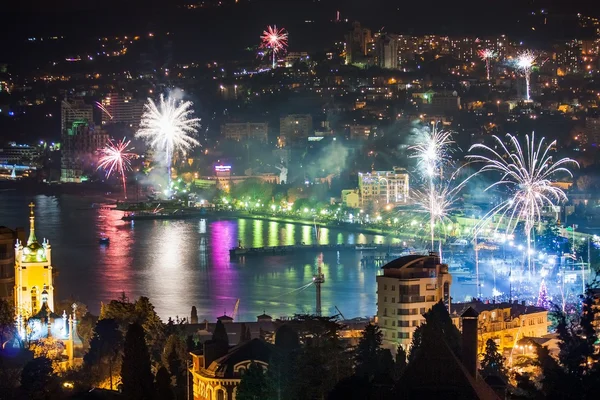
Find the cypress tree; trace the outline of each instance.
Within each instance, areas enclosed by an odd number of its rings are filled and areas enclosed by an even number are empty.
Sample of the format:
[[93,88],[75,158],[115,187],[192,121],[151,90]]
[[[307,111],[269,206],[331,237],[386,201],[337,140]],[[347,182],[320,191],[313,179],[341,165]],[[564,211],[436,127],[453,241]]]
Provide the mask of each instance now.
[[151,372],[151,363],[147,345],[145,339],[145,332],[141,325],[134,323],[129,326],[125,339],[124,350],[124,354],[121,371],[123,394],[126,399],[137,400],[151,400],[153,397],[153,376]]

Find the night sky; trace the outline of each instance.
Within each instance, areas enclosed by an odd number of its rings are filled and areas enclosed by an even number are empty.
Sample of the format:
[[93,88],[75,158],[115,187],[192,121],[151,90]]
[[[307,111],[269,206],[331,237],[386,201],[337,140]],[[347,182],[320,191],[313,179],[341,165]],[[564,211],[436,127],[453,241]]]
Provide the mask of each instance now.
[[[105,35],[121,35],[157,31],[169,31],[174,33],[179,43],[189,42],[189,48],[184,48],[183,53],[202,53],[205,59],[236,58],[244,47],[255,43],[266,24],[275,24],[286,27],[290,33],[290,50],[321,50],[337,40],[341,40],[349,24],[331,24],[337,10],[350,21],[358,20],[375,31],[382,29],[389,32],[409,34],[433,33],[437,34],[482,36],[505,33],[538,44],[549,38],[580,37],[587,33],[576,30],[576,12],[592,15],[600,15],[600,1],[570,1],[555,5],[556,1],[507,0],[499,2],[466,0],[448,1],[348,0],[253,0],[239,0],[238,4],[231,4],[236,0],[222,0],[227,6],[192,11],[183,9],[177,5],[197,2],[201,0],[109,0],[103,1],[59,0],[13,0],[2,8],[5,23],[0,26],[0,42],[6,50],[0,54],[0,62],[13,62],[12,58],[32,57],[21,46],[25,37],[44,35],[65,35],[74,40],[82,40]],[[540,16],[532,16],[531,11],[547,8],[549,25],[532,33],[531,25],[539,21]]]

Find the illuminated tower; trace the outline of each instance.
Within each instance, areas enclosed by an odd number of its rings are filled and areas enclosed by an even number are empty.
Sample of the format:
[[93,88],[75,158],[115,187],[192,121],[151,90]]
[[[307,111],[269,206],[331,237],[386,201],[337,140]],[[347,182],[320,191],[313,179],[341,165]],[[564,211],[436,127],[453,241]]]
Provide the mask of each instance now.
[[17,316],[23,318],[35,315],[39,313],[44,303],[46,303],[51,312],[54,310],[54,292],[51,259],[51,247],[48,241],[44,240],[42,244],[38,243],[35,233],[35,216],[33,210],[35,206],[32,202],[30,205],[30,232],[26,246],[18,239],[15,246],[15,276],[14,299]]

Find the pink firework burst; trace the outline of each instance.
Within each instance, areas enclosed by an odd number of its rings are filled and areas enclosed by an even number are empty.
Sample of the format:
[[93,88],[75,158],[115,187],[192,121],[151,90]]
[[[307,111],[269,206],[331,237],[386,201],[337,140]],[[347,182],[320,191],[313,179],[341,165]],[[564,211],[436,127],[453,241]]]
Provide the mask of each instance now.
[[120,173],[122,178],[123,187],[125,198],[127,198],[126,185],[126,177],[125,172],[131,169],[131,160],[136,154],[129,152],[134,148],[129,148],[130,142],[125,140],[115,141],[111,139],[106,145],[105,147],[100,150],[100,155],[99,164],[97,169],[104,169],[107,178],[116,173]]
[[267,29],[263,33],[261,37],[262,42],[260,47],[266,49],[270,49],[273,57],[273,68],[275,68],[276,55],[281,52],[285,51],[287,47],[288,43],[288,33],[284,28],[278,29],[276,25],[272,26],[267,26]]
[[490,61],[495,58],[497,57],[497,53],[494,51],[490,49],[482,49],[478,51],[479,58],[480,57],[486,63],[487,79],[489,82],[490,78]]

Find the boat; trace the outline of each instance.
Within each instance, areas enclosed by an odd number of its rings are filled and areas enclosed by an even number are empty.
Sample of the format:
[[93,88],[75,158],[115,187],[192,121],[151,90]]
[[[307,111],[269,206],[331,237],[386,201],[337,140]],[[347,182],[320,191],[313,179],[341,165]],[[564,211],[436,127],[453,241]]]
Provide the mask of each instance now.
[[379,248],[375,245],[358,245],[354,248],[357,250],[364,251],[369,251],[376,250]]
[[102,245],[109,245],[110,243],[110,238],[104,235],[102,235],[99,239],[99,244]]

